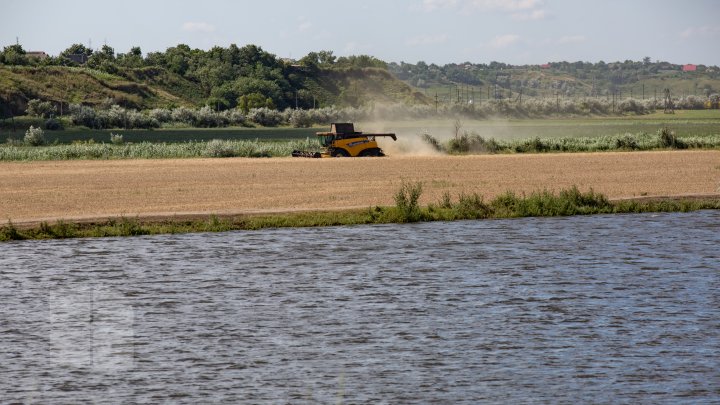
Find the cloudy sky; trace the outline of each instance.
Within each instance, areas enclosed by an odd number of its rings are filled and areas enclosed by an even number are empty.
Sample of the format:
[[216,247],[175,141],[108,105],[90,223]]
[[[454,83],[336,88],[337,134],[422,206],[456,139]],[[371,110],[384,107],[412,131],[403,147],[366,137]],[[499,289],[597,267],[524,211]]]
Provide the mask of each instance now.
[[364,0],[360,1],[304,0],[285,1],[273,0],[236,1],[224,0],[125,0],[121,1],[87,0],[1,0],[0,46],[14,44],[17,37],[25,50],[42,50],[55,55],[75,42],[98,48],[106,43],[119,52],[126,52],[133,46],[140,46],[143,52],[163,50],[180,43],[203,49],[218,46],[255,44],[280,57],[300,58],[311,51],[332,50],[336,55],[367,54],[389,61],[448,63],[499,61],[514,64],[539,64],[551,61],[606,61],[640,60],[645,56],[670,62],[720,65],[720,0]]

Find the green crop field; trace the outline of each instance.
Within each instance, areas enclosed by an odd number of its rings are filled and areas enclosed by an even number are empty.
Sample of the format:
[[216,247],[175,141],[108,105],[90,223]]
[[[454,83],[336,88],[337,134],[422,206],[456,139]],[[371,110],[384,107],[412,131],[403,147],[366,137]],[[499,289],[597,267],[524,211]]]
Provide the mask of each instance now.
[[[65,130],[45,131],[45,138],[50,143],[68,144],[79,141],[86,142],[91,140],[97,143],[110,142],[110,134],[122,134],[125,142],[138,143],[142,142],[163,143],[169,143],[209,141],[214,139],[233,140],[283,141],[305,140],[309,137],[314,138],[317,131],[326,130],[321,128],[292,128],[283,127],[279,128],[198,128],[176,129],[132,130],[115,129],[111,130],[96,130],[75,128]],[[19,130],[14,132],[10,129],[0,132],[0,142],[8,138],[23,139],[24,131]]]
[[[599,137],[642,133],[653,134],[665,126],[678,136],[689,137],[700,137],[720,134],[720,110],[680,110],[673,114],[665,114],[661,111],[646,115],[561,118],[519,119],[494,119],[480,120],[460,119],[460,133],[474,134],[499,140],[518,140],[534,138],[554,138]],[[86,142],[91,140],[97,143],[110,143],[110,133],[122,134],[124,142],[135,143],[147,142],[160,143],[201,142],[215,139],[230,140],[247,140],[263,142],[300,141],[315,137],[315,132],[329,130],[327,126],[308,128],[275,127],[271,128],[262,127],[254,128],[239,127],[217,128],[174,128],[146,130],[95,130],[84,128],[69,128],[65,130],[45,131],[45,137],[48,143],[69,144],[75,142]],[[356,123],[356,129],[368,132],[394,132],[401,136],[414,136],[427,133],[439,139],[446,139],[454,136],[456,120],[449,119],[423,120],[362,121]],[[42,120],[19,117],[16,121],[17,130],[13,131],[10,121],[6,119],[0,130],[0,144],[9,138],[22,140],[25,128],[31,125],[41,125]]]

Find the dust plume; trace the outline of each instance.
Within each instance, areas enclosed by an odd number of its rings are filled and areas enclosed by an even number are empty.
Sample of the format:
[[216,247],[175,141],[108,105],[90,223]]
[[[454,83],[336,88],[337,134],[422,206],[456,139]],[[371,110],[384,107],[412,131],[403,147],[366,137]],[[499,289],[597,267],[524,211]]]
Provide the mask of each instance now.
[[416,133],[412,130],[404,129],[397,130],[382,123],[374,122],[363,125],[362,131],[369,134],[374,133],[395,133],[398,141],[394,141],[390,138],[384,137],[377,137],[376,141],[385,154],[389,156],[439,156],[445,154],[439,151],[422,139],[421,133]]

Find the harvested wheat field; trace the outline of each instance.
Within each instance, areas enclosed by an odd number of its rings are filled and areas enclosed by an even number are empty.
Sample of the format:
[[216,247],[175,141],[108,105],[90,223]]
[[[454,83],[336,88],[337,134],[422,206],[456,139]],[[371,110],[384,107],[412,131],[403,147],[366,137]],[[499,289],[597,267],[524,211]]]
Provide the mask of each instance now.
[[512,155],[451,156],[338,159],[303,159],[299,158],[78,161],[27,162],[0,163],[0,218],[18,223],[30,223],[44,220],[105,218],[113,216],[149,217],[206,214],[231,214],[336,209],[394,204],[393,196],[403,180],[423,182],[423,203],[438,201],[443,193],[479,193],[487,199],[509,190],[518,193],[528,193],[538,190],[558,190],[576,185],[583,191],[591,188],[613,199],[649,196],[720,195],[720,151],[662,151],[658,152],[639,152]]

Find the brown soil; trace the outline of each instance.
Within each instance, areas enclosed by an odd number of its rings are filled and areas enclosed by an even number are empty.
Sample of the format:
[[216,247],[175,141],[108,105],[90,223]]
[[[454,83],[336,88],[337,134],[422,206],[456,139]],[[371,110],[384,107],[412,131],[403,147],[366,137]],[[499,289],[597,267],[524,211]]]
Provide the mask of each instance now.
[[529,193],[536,190],[558,190],[576,185],[583,191],[591,188],[613,199],[647,196],[689,196],[698,194],[720,196],[720,151],[664,151],[660,152],[640,152],[508,155],[314,159],[291,158],[271,159],[211,159],[21,162],[0,163],[0,220],[10,219],[17,224],[44,220],[106,218],[111,216],[148,217],[199,214],[224,214],[336,209],[394,204],[393,196],[403,180],[424,182],[423,203],[437,201],[446,190],[452,194],[477,192],[487,199],[509,190],[519,193]]

